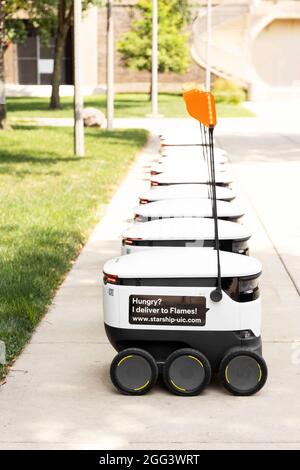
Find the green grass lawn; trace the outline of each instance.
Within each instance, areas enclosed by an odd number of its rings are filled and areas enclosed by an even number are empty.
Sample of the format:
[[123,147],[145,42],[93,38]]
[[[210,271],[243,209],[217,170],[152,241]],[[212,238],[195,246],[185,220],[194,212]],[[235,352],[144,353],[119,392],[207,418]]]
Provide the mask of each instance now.
[[[49,99],[43,98],[9,98],[7,99],[9,117],[18,118],[58,117],[73,117],[73,103],[71,97],[62,97],[62,109],[53,111],[49,109]],[[122,118],[145,117],[145,115],[151,111],[151,108],[148,95],[143,93],[129,94],[117,94],[115,98],[115,117]],[[188,117],[183,99],[180,94],[173,94],[161,93],[159,96],[159,111],[166,117]],[[227,104],[217,104],[218,117],[254,117],[253,113],[241,105]],[[90,96],[85,98],[85,106],[91,106],[105,111],[106,100],[105,95]]]
[[125,175],[137,152],[146,143],[147,133],[143,130],[122,130],[110,132],[95,130],[86,130],[86,158],[77,158],[72,155],[72,144],[73,134],[71,128],[57,128],[19,127],[12,131],[1,132],[0,161],[0,182],[1,200],[0,223],[0,339],[6,342],[8,361],[12,361],[21,350],[52,299],[53,294],[101,214],[101,207],[107,204],[118,183]]

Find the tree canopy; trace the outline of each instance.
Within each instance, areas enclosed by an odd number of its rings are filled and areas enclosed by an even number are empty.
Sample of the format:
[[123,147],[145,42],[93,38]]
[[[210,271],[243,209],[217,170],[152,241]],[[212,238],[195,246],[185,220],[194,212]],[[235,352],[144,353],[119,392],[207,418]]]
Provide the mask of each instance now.
[[[190,12],[188,0],[158,0],[158,16],[159,20],[158,31],[159,29],[158,44],[159,51],[158,60],[158,64],[159,72],[163,73],[167,72],[186,73],[189,64],[188,35],[184,30],[190,16]],[[152,59],[152,0],[139,0],[136,6],[138,13],[138,18],[134,20],[130,31],[124,35],[123,39],[119,41],[117,46],[122,58],[124,65],[130,69],[142,71],[151,71]]]
[[[26,23],[21,19],[27,19],[27,22],[37,29],[40,38],[45,47],[49,42],[50,38],[54,36],[55,40],[55,71],[52,84],[54,108],[59,107],[59,88],[61,77],[61,59],[66,38],[67,33],[72,23],[73,15],[73,8],[74,0],[0,0],[0,129],[8,126],[6,119],[5,90],[4,86],[5,82],[4,65],[4,53],[9,44],[13,42],[21,42],[26,39],[27,33]],[[102,0],[82,0],[82,6],[83,12],[91,5],[100,5]]]

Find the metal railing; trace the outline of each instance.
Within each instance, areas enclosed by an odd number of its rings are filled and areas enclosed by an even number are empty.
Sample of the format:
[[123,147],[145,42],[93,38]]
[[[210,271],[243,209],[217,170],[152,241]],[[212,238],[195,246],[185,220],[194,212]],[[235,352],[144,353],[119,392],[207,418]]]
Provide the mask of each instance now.
[[[237,30],[237,39],[234,41],[225,41],[224,45],[218,44],[212,38],[211,47],[211,68],[214,73],[225,78],[233,78],[243,84],[248,84],[251,73],[251,67],[247,59],[247,49],[244,43],[243,26],[243,20],[245,24],[247,28],[247,20],[245,19],[249,13],[252,1],[244,1],[237,3],[224,3],[213,7],[212,14],[212,29],[220,29],[228,23],[232,22],[240,17],[241,19],[241,29]],[[207,37],[206,8],[201,8],[198,15],[193,24],[193,44],[191,52],[194,59],[201,66],[205,67],[206,63]]]

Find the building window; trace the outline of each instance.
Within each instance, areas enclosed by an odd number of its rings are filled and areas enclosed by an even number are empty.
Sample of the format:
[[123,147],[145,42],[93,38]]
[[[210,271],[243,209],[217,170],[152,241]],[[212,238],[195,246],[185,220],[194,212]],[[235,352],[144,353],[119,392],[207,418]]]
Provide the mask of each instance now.
[[[37,30],[27,25],[27,36],[24,42],[17,45],[18,69],[19,84],[30,85],[46,85],[51,84],[54,62],[54,38],[51,38],[47,47],[42,44]],[[70,31],[67,37],[66,44],[62,61],[62,73],[61,84],[73,84],[73,71],[72,48],[72,35]]]

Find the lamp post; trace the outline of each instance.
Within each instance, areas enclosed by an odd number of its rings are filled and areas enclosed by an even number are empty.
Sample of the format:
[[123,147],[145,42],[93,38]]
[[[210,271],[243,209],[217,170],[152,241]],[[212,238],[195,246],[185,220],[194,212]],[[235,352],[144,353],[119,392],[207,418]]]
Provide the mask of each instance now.
[[148,117],[156,118],[162,116],[158,112],[158,0],[152,0],[152,60],[151,83],[151,114],[148,115]]
[[151,98],[152,102],[152,115],[154,116],[158,114],[158,0],[153,0],[152,21],[152,88],[152,94]]
[[212,0],[207,0],[207,40],[206,61],[206,91],[210,91],[211,87],[211,39],[212,17]]
[[81,28],[82,16],[82,4],[81,0],[74,0],[74,153],[78,156],[84,156],[84,134],[83,111],[82,79],[82,54],[81,50],[82,42]]
[[107,114],[107,129],[109,130],[113,129],[114,107],[114,25],[113,10],[112,1],[108,0],[107,3]]

